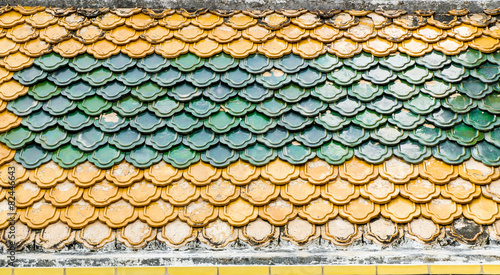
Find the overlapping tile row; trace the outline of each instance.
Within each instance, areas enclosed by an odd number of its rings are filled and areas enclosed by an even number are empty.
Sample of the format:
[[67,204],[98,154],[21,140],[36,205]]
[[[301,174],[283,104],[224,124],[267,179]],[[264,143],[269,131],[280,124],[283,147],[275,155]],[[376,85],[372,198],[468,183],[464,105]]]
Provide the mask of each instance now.
[[0,11],[0,26],[3,30],[0,34],[0,56],[5,56],[0,63],[10,70],[18,70],[29,66],[34,58],[53,51],[65,57],[72,57],[87,52],[97,58],[108,58],[120,52],[135,58],[141,58],[154,52],[170,58],[189,52],[206,58],[223,51],[237,58],[243,58],[255,53],[260,53],[272,58],[281,57],[292,52],[304,58],[313,58],[327,52],[343,57],[349,57],[364,51],[380,57],[397,51],[406,53],[412,56],[420,56],[433,50],[437,50],[450,55],[459,53],[470,47],[486,53],[495,52],[500,46],[500,28],[496,17],[500,10],[486,10],[482,13],[469,14],[467,10],[454,10],[445,15],[436,15],[432,12],[418,11],[414,14],[408,14],[404,11],[309,11],[305,10],[257,11],[209,11],[205,9],[189,12],[185,10],[114,9],[88,10],[63,9],[39,7],[28,8],[4,6]]
[[222,53],[206,59],[188,53],[172,60],[153,54],[138,60],[119,54],[102,61],[87,55],[66,59],[56,54],[47,54],[37,58],[32,66],[14,73],[6,72],[0,90],[1,99],[7,101],[0,141],[12,149],[18,149],[15,159],[27,168],[35,168],[52,159],[62,167],[69,168],[88,160],[103,170],[125,160],[137,167],[146,168],[163,160],[177,168],[184,168],[201,160],[216,167],[225,167],[241,158],[254,165],[264,165],[278,157],[292,164],[303,164],[316,156],[332,164],[341,164],[354,155],[368,162],[378,164],[395,155],[410,163],[419,163],[432,156],[450,164],[459,164],[471,157],[488,165],[500,165],[500,99],[498,81],[500,77],[500,57],[470,49],[452,57],[433,51],[417,59],[401,53],[379,58],[365,52],[345,59],[328,54],[309,60],[291,54],[278,59],[269,59],[262,55],[253,55],[245,59],[236,59]]
[[[431,243],[442,237],[444,227],[452,224],[462,230],[478,231],[468,237],[457,237],[462,242],[474,242],[476,237],[488,230],[500,230],[500,169],[489,167],[472,160],[456,166],[448,165],[436,159],[430,159],[419,165],[410,164],[394,157],[380,165],[373,165],[355,158],[340,166],[334,166],[316,158],[301,167],[278,160],[260,168],[241,161],[221,170],[200,162],[181,171],[163,162],[148,169],[139,169],[125,162],[106,170],[100,170],[88,161],[72,169],[63,169],[52,161],[34,170],[29,170],[14,161],[7,160],[0,169],[0,228],[9,227],[7,193],[8,167],[15,167],[17,220],[20,242],[31,241],[37,233],[37,242],[48,248],[61,248],[75,239],[89,247],[98,248],[117,238],[128,246],[139,247],[156,238],[174,247],[183,245],[197,238],[214,246],[223,246],[238,239],[257,245],[264,245],[278,236],[301,246],[320,236],[339,245],[346,245],[361,237],[363,231],[379,243],[389,243],[405,234],[415,235],[419,241]],[[44,240],[44,233],[51,237]]]

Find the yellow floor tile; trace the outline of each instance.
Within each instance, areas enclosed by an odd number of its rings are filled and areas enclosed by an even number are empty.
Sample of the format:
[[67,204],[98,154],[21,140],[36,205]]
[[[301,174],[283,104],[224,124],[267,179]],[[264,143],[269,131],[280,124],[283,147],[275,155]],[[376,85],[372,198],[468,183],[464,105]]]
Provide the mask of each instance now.
[[217,267],[167,267],[167,274],[170,275],[217,275]]
[[322,267],[320,266],[294,266],[290,265],[292,266],[271,266],[271,275],[321,275],[322,273]]
[[347,265],[345,266],[324,266],[323,269],[323,274],[326,275],[375,275],[377,271],[376,266],[372,265],[360,266],[351,265]]
[[116,275],[165,275],[166,271],[166,267],[117,267],[116,270]]
[[269,266],[222,266],[220,267],[219,268],[219,275],[269,275]]
[[115,273],[115,268],[113,267],[80,267],[76,268],[66,268],[66,272],[65,275],[114,275]]
[[482,268],[483,274],[500,274],[500,265],[483,265]]
[[12,275],[12,268],[0,268],[0,275]]
[[479,265],[430,265],[430,274],[481,274],[481,266]]
[[15,268],[14,271],[14,275],[35,275],[33,274],[40,275],[63,275],[64,273],[64,268]]
[[414,275],[421,274],[427,274],[429,273],[429,269],[427,265],[381,265],[377,266],[377,274],[380,275],[399,275],[404,274],[402,275],[410,274]]

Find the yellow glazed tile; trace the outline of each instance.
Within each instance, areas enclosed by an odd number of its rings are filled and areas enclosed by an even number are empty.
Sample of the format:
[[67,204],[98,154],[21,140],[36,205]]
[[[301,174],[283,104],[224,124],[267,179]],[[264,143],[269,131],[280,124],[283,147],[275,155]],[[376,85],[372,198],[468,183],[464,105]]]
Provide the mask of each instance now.
[[166,267],[117,267],[116,270],[116,275],[164,275],[166,271]]
[[14,275],[30,275],[34,274],[41,275],[63,275],[64,273],[64,268],[15,268],[14,271]]
[[500,265],[483,265],[482,268],[483,274],[500,274]]
[[167,274],[170,275],[217,275],[217,267],[167,267]]
[[365,265],[361,266],[324,266],[323,269],[323,274],[326,275],[373,275],[377,274],[377,270],[376,266],[372,265]]
[[271,275],[321,275],[322,273],[322,267],[320,266],[271,266]]
[[0,268],[0,275],[11,275],[12,273],[12,268]]
[[219,275],[244,275],[242,274],[249,275],[268,275],[269,273],[269,266],[222,266],[224,267],[219,267]]
[[114,275],[115,273],[115,268],[113,267],[83,267],[79,268],[66,268],[65,271],[65,275]]
[[427,265],[381,265],[377,266],[377,274],[384,275],[410,274],[428,274],[429,270],[427,269],[429,269]]
[[479,265],[430,265],[430,274],[481,274],[481,266]]

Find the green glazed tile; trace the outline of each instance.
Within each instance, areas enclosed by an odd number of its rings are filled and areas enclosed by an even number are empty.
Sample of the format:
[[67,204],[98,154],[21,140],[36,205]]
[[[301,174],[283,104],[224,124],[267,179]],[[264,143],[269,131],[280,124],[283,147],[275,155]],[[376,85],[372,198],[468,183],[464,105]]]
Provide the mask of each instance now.
[[463,147],[456,143],[448,140],[443,142],[432,148],[432,154],[435,158],[439,159],[448,164],[456,165],[462,163],[466,160],[470,158],[471,154],[469,148]]
[[86,113],[87,115],[92,116],[96,116],[109,110],[113,105],[111,102],[107,101],[102,98],[98,96],[92,96],[86,98],[82,101],[78,102],[77,107],[82,111]]
[[293,131],[300,130],[314,122],[311,118],[301,116],[301,115],[293,111],[289,111],[281,116],[281,117],[278,121],[278,125],[279,125],[288,129],[289,130]]
[[238,66],[239,62],[239,60],[234,58],[231,56],[227,54],[223,53],[219,53],[219,54],[214,55],[209,58],[208,61],[205,61],[205,66],[213,71],[220,73],[226,72],[227,71]]
[[61,94],[68,98],[68,99],[76,101],[81,100],[87,97],[93,96],[96,92],[94,88],[88,84],[84,82],[80,81],[80,82],[75,83],[64,88],[62,90]]
[[204,127],[203,127],[183,137],[182,143],[187,146],[194,150],[199,151],[205,150],[214,145],[218,143],[219,139],[214,133],[214,132]]
[[174,86],[172,89],[168,91],[168,95],[172,97],[178,101],[189,101],[201,95],[202,94],[202,90],[190,84],[186,83],[182,83],[182,84]]
[[462,116],[455,113],[445,108],[440,108],[431,114],[426,117],[426,119],[435,125],[439,127],[450,127],[459,123],[462,121]]
[[130,126],[136,129],[142,133],[152,133],[166,125],[166,123],[163,119],[156,116],[152,113],[148,111],[146,111],[139,114],[134,118],[133,117],[130,121]]
[[293,165],[301,165],[314,158],[316,155],[315,151],[311,150],[311,148],[301,145],[290,143],[278,150],[278,157],[283,160]]
[[149,73],[155,73],[164,70],[170,66],[170,59],[165,58],[160,55],[154,53],[143,58],[138,61],[137,66],[138,67],[145,71]]
[[398,72],[398,77],[402,80],[404,80],[412,84],[418,85],[422,84],[433,77],[433,73],[426,68],[418,65],[415,65],[402,72]]
[[45,150],[41,147],[37,145],[33,144],[29,144],[20,150],[16,151],[14,158],[15,161],[21,164],[24,168],[29,169],[34,169],[51,160],[52,156],[50,152]]
[[341,131],[333,133],[332,138],[332,139],[342,143],[344,145],[349,147],[353,147],[357,146],[369,138],[369,132],[363,128],[352,124],[343,128]]
[[270,71],[267,71],[261,74],[257,75],[256,80],[257,82],[267,88],[273,89],[277,89],[282,87],[290,83],[291,81],[291,77],[287,74],[279,70],[275,69],[271,69]]
[[407,83],[407,82],[396,79],[396,80],[387,86],[387,90],[384,92],[387,94],[395,97],[400,100],[405,100],[409,99],[415,95],[419,93],[419,90],[415,85]]
[[470,48],[456,55],[451,56],[451,60],[455,63],[457,63],[465,67],[470,68],[476,67],[480,65],[485,61],[487,60],[487,59],[486,55],[483,55],[480,51]]
[[84,128],[93,124],[93,119],[82,112],[78,110],[73,111],[67,114],[63,117],[58,120],[58,123],[68,131],[78,131]]
[[174,68],[167,68],[167,69],[159,71],[159,72],[153,75],[152,74],[151,81],[152,81],[159,85],[163,87],[170,87],[175,85],[185,80],[185,75],[180,71]]
[[58,121],[57,118],[52,116],[48,113],[42,110],[37,111],[31,114],[27,117],[22,120],[21,125],[28,127],[31,131],[37,132],[42,131],[50,127],[55,125]]
[[267,58],[265,55],[256,54],[252,54],[247,57],[248,58],[241,59],[239,63],[239,67],[245,70],[250,73],[255,74],[259,74],[269,70],[273,67],[273,63],[272,59]]
[[50,100],[46,101],[43,106],[43,110],[54,116],[61,116],[66,114],[71,111],[75,110],[77,108],[77,104],[76,104],[72,101],[61,95],[54,97]]
[[471,146],[484,139],[484,134],[481,132],[473,128],[462,123],[448,130],[446,133],[449,139],[454,141],[463,146]]
[[236,95],[237,95],[237,91],[228,86],[221,83],[218,83],[218,84],[208,87],[203,90],[203,94],[204,96],[209,98],[213,101],[220,103],[222,103],[226,101],[230,98]]
[[385,115],[394,113],[395,111],[400,109],[402,107],[402,103],[400,102],[395,98],[391,96],[385,95],[383,95],[370,102],[366,105],[367,108],[381,114],[385,114]]
[[178,169],[182,169],[186,168],[200,160],[200,154],[192,150],[188,147],[180,145],[173,148],[164,154],[163,159],[169,164]]
[[[15,72],[13,76],[13,79],[17,80],[21,85],[27,86],[32,85],[47,78],[48,74],[37,66],[31,66],[29,67],[24,69],[20,71]],[[56,80],[48,79],[54,82],[58,83],[58,81]],[[62,69],[61,71],[63,72],[67,71]]]
[[238,127],[231,131],[221,136],[220,137],[220,143],[224,144],[225,145],[234,150],[239,150],[244,149],[249,146],[255,143],[256,141],[256,137],[250,132],[246,130],[242,129]]
[[37,100],[41,101],[45,101],[50,99],[55,96],[59,95],[61,92],[61,88],[60,88],[51,82],[49,81],[43,81],[29,87],[28,94],[32,96]]
[[314,87],[326,81],[326,75],[314,69],[310,68],[306,68],[306,69],[299,71],[301,72],[295,73],[292,77],[292,82],[293,82],[302,87],[309,88]]
[[143,101],[152,101],[166,94],[167,90],[161,87],[154,83],[150,82],[147,82],[132,88],[132,95],[133,95]]
[[220,79],[220,75],[215,72],[207,68],[203,67],[191,72],[186,76],[186,80],[195,86],[200,87],[206,87],[211,85],[219,81]]
[[287,54],[289,55],[284,55],[283,57],[276,59],[274,59],[274,67],[288,74],[292,74],[298,72],[302,69],[306,68],[308,66],[308,62],[304,59],[298,55],[292,54]]
[[121,116],[114,112],[107,112],[109,113],[104,113],[99,116],[99,118],[95,119],[94,120],[94,126],[98,128],[102,131],[106,133],[112,133],[117,132],[126,127],[129,125],[129,119]]
[[204,64],[204,59],[195,55],[196,54],[189,53],[181,55],[180,56],[171,61],[171,66],[172,66],[183,72],[190,72],[195,70],[203,66]]
[[116,76],[111,70],[101,67],[98,68],[88,73],[87,73],[82,76],[82,80],[88,83],[93,86],[100,86],[104,85],[109,82],[113,81],[116,77]]
[[354,149],[354,153],[357,157],[366,161],[373,164],[379,164],[390,158],[392,155],[392,148],[371,140],[369,140]]
[[489,113],[496,114],[500,114],[500,95],[499,93],[495,93],[487,96],[478,102],[478,107],[482,110],[488,111]]
[[238,92],[238,95],[243,98],[253,103],[258,103],[262,101],[272,97],[274,94],[273,90],[269,89],[266,88],[258,84],[255,83],[242,89]]
[[171,128],[173,128],[176,132],[183,133],[188,133],[202,126],[203,125],[203,121],[201,121],[197,118],[192,116],[188,113],[180,112],[171,117],[171,118],[167,123],[167,125]]
[[417,164],[422,162],[425,159],[429,158],[432,154],[431,150],[427,147],[422,145],[417,142],[410,139],[408,139],[397,145],[397,147],[393,148],[393,152],[395,156],[401,158],[405,161],[413,164]]
[[213,131],[220,134],[221,133],[225,133],[238,126],[240,122],[241,118],[231,116],[231,115],[224,111],[220,111],[216,113],[205,119],[203,123],[205,127],[209,128]]
[[79,150],[87,152],[93,151],[103,145],[107,144],[109,137],[103,132],[93,127],[89,127],[73,135],[71,139],[71,144],[79,149]]
[[469,75],[469,70],[460,65],[458,65],[453,63],[445,67],[440,70],[434,72],[434,76],[441,79],[445,80],[447,82],[459,82],[468,77]]
[[435,126],[431,124],[423,124],[409,133],[409,137],[415,141],[423,145],[430,146],[434,146],[443,141],[447,138],[446,136],[440,128]]
[[377,97],[383,94],[383,89],[382,87],[372,83],[365,81],[359,81],[348,88],[348,94],[351,96],[355,97],[360,100],[365,102],[367,101],[371,101]]
[[471,126],[476,129],[484,131],[489,130],[490,130],[494,127],[498,126],[500,123],[496,116],[496,115],[477,109],[475,109],[463,116],[463,122]]
[[472,157],[478,161],[490,166],[499,166],[500,164],[500,149],[497,147],[487,142],[484,141],[479,143],[476,146],[472,147]]
[[150,146],[157,150],[166,151],[174,146],[178,145],[182,142],[182,138],[175,130],[165,127],[157,131],[147,137],[145,143]]
[[[34,112],[39,110],[43,107],[43,103],[40,102],[29,95],[25,95],[7,103],[7,110],[8,110],[18,116],[25,116],[29,115]],[[47,101],[50,102],[52,101]]]
[[267,147],[274,148],[279,148],[283,146],[294,139],[294,137],[293,133],[290,133],[287,129],[278,126],[270,129],[262,134],[263,135],[258,136],[257,140],[261,143],[265,144]]
[[126,71],[121,73],[116,79],[124,84],[128,86],[136,86],[141,84],[149,80],[150,79],[150,75],[146,72],[136,67],[132,67],[132,68]]
[[210,165],[215,167],[222,168],[227,166],[231,163],[237,161],[239,158],[239,153],[221,144],[218,144],[202,153],[201,156],[202,161],[206,162],[211,164]]
[[1,142],[9,147],[9,148],[14,149],[19,149],[25,147],[26,145],[34,140],[36,136],[36,133],[30,131],[27,127],[19,126],[1,134],[0,135],[0,142]]
[[318,85],[311,89],[311,95],[325,102],[331,103],[347,95],[347,88],[340,86],[330,82],[328,82]]
[[417,114],[415,114],[410,111],[405,109],[401,109],[395,113],[393,113],[391,117],[388,118],[388,122],[402,129],[406,130],[410,130],[414,129],[425,122],[425,117],[423,117]]
[[485,55],[488,61],[491,63],[495,64],[500,65],[500,55],[498,51],[495,52],[490,54],[487,54]]
[[134,97],[130,96],[126,96],[128,97],[123,98],[116,102],[115,103],[112,108],[114,111],[125,117],[130,117],[134,116],[147,109],[147,105],[144,104],[139,100]]
[[57,54],[53,52],[50,53],[46,54],[45,54],[39,57],[34,60],[34,64],[36,65],[45,71],[53,71],[58,69],[59,68],[68,64],[68,59],[64,58]]
[[470,74],[472,76],[478,79],[483,82],[488,83],[496,83],[500,78],[500,66],[496,64],[488,63],[490,62],[486,62],[481,65],[481,66],[474,69],[471,69]]
[[353,98],[347,96],[336,102],[329,105],[330,109],[345,116],[353,116],[362,111],[365,109],[365,105]]
[[492,144],[496,145],[495,146],[500,148],[500,128],[497,127],[488,132],[485,133],[485,140]]
[[48,129],[40,133],[36,136],[35,141],[37,143],[47,150],[54,150],[71,141],[71,137],[62,127],[57,126]]
[[469,112],[469,111],[477,106],[477,102],[472,99],[469,97],[459,93],[455,93],[445,98],[442,102],[442,106],[443,106],[452,110],[453,112],[461,114]]
[[457,87],[459,91],[474,99],[481,99],[488,94],[492,93],[493,91],[493,87],[474,78],[469,77],[469,78],[459,83]]
[[333,54],[326,53],[314,59],[309,60],[309,67],[312,67],[322,72],[329,72],[334,69],[342,66],[343,64],[336,55],[331,55]]
[[133,58],[131,58],[125,54],[121,53],[112,56],[102,61],[102,66],[114,72],[122,72],[127,70],[135,66],[137,62],[137,60]]
[[235,97],[231,99],[230,99],[223,104],[223,108],[230,114],[233,116],[242,116],[248,113],[253,111],[255,109],[255,105],[239,97]]
[[346,118],[346,117],[335,112],[330,112],[332,111],[328,110],[327,111],[321,114],[317,117],[315,119],[315,123],[316,123],[322,126],[326,129],[331,131],[335,131],[340,129],[346,125],[350,123],[350,119]]
[[339,85],[345,86],[350,85],[362,78],[361,77],[361,73],[359,73],[350,67],[344,66],[341,67],[336,69],[330,72],[327,76],[329,80],[334,82]]
[[301,132],[295,135],[295,139],[302,144],[308,147],[316,147],[320,146],[327,141],[331,139],[331,134],[322,127],[316,125],[312,125]]
[[242,69],[238,68],[236,68],[225,72],[221,78],[221,81],[233,88],[242,88],[251,84],[255,82],[255,77],[251,74]]
[[433,79],[433,80],[425,82],[424,87],[420,89],[422,92],[430,95],[436,98],[443,98],[456,91],[456,87],[448,82],[442,81],[438,79]]
[[387,121],[386,117],[380,114],[370,110],[366,110],[362,112],[357,114],[352,120],[353,123],[358,125],[366,129],[373,129],[378,127],[382,124],[383,124]]
[[293,84],[291,84],[280,89],[275,93],[275,97],[283,100],[288,103],[293,103],[298,102],[310,95],[309,91],[297,85]]
[[53,161],[55,162],[61,167],[65,169],[69,169],[74,167],[81,163],[85,162],[87,159],[87,154],[81,151],[69,144],[66,145],[59,148],[58,149],[52,157]]
[[392,54],[391,54],[381,58],[379,58],[379,64],[384,66],[394,71],[402,71],[415,64],[415,60],[411,57],[403,53],[397,52]]
[[267,132],[269,129],[274,128],[277,124],[276,120],[260,113],[258,112],[252,112],[241,119],[240,126],[246,129],[255,134],[259,134]]
[[385,145],[392,146],[399,144],[400,142],[404,140],[408,137],[408,133],[396,127],[389,124],[387,124],[378,128],[377,128],[370,132],[370,137],[380,142]]
[[322,159],[333,165],[339,165],[352,158],[354,154],[352,149],[341,144],[333,141],[325,144],[320,148],[316,152],[317,156]]
[[[185,110],[195,116],[195,117],[202,118],[208,117],[213,114],[219,111],[220,107],[218,104],[204,97],[200,97],[191,101],[187,104],[185,104]],[[167,111],[171,111],[168,109],[164,109],[164,106],[159,105],[158,108],[162,112]],[[173,105],[171,102],[167,105]],[[176,102],[170,99],[168,100],[170,101]],[[170,112],[167,116],[171,116]],[[152,103],[156,105],[156,102]],[[181,103],[179,106],[184,104]],[[168,102],[163,103],[167,104]],[[175,102],[178,104],[180,103]]]
[[431,51],[430,53],[426,54],[423,56],[416,59],[416,63],[425,67],[429,69],[434,70],[440,69],[449,64],[451,64],[451,59],[446,55],[438,51]]
[[163,156],[164,155],[149,147],[144,145],[134,149],[126,154],[125,160],[130,163],[135,167],[140,168],[147,168],[161,161]]
[[441,106],[440,100],[425,94],[421,93],[409,100],[404,102],[403,103],[404,108],[411,110],[412,112],[417,114],[424,115],[428,114],[432,112]]
[[266,164],[277,158],[277,152],[272,149],[268,148],[265,146],[258,143],[255,143],[240,153],[240,158],[245,161],[253,165],[257,166],[261,166]]
[[293,110],[300,113],[301,115],[306,116],[312,117],[317,115],[328,108],[328,105],[312,97],[311,97],[306,98],[306,99],[294,104],[292,107]]
[[130,150],[140,145],[144,144],[146,138],[137,131],[129,127],[126,128],[113,134],[113,136],[109,137],[108,142],[112,145],[116,147],[121,150]]
[[374,67],[367,71],[362,74],[363,79],[364,79],[371,82],[375,84],[384,85],[394,81],[397,77],[397,76],[391,69],[378,65]]
[[[167,96],[164,96],[159,99],[157,99],[153,101],[148,104],[148,110],[154,112],[156,116],[164,118],[169,117],[178,112],[182,111],[184,108],[184,104],[178,102]],[[191,103],[196,104],[195,102],[203,99],[201,96],[200,98],[190,102],[191,106]],[[185,109],[189,111],[187,107]]]
[[363,52],[360,53],[350,58],[344,59],[342,60],[344,64],[356,70],[365,70],[370,68],[378,63],[378,58],[373,55],[369,53]]
[[102,61],[94,58],[92,55],[86,53],[84,54],[78,55],[74,58],[69,63],[68,65],[73,69],[78,72],[81,73],[89,72],[101,66]]
[[110,168],[115,165],[123,161],[125,154],[115,147],[107,144],[93,151],[92,154],[88,155],[88,160],[93,164],[99,168],[104,169]]

